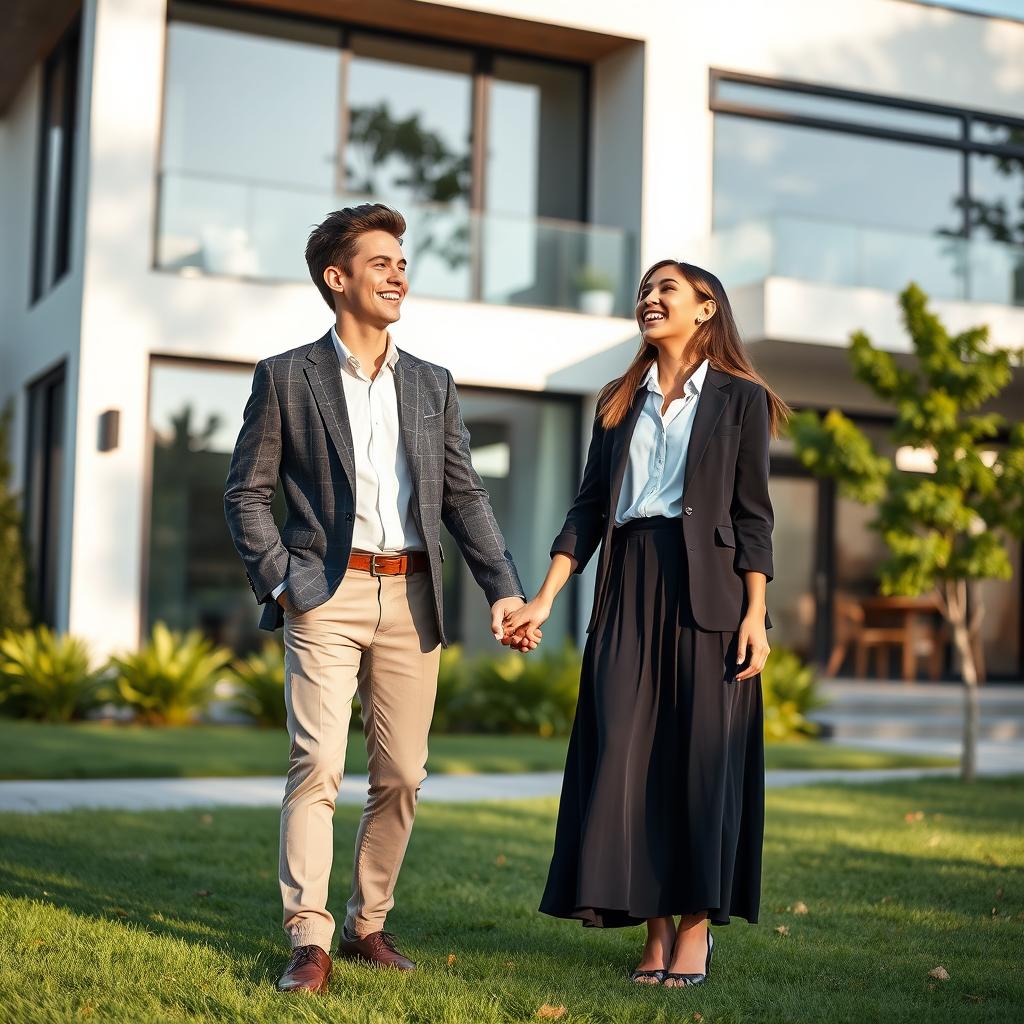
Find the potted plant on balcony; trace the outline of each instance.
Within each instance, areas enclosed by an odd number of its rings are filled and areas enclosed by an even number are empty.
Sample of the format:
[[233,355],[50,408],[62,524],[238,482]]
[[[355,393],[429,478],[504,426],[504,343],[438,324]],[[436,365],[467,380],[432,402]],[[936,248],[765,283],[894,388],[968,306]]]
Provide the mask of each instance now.
[[588,265],[582,267],[575,276],[575,284],[577,289],[579,308],[582,312],[590,315],[611,316],[614,308],[614,295],[612,282],[609,276],[598,268]]

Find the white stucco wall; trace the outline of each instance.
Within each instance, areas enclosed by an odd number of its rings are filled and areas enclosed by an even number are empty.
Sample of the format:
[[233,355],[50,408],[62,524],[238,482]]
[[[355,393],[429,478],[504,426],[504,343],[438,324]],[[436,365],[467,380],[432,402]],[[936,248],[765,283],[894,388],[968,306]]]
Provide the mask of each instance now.
[[[82,18],[82,46],[81,69],[83,87],[79,90],[71,209],[70,268],[67,274],[35,303],[30,305],[42,73],[42,66],[37,64],[0,122],[0,276],[0,402],[14,401],[11,453],[14,489],[24,488],[27,416],[26,385],[65,361],[67,405],[65,413],[64,452],[75,451],[78,364],[83,283],[83,259],[89,142],[87,114],[91,68],[92,3],[85,3]],[[72,513],[76,460],[68,456],[63,465],[57,559],[57,628],[67,629],[72,559],[73,530]]]

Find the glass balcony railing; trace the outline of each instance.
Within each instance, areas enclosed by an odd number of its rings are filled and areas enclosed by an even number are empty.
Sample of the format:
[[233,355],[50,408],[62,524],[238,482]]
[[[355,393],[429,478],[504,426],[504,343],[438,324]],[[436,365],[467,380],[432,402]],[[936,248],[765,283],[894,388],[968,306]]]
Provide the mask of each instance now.
[[975,301],[1009,305],[1024,305],[1024,246],[987,240],[868,227],[778,214],[765,219],[740,223],[697,242],[690,251],[693,260],[719,275],[727,287],[737,287],[775,276],[842,286],[900,290],[913,279],[933,298]]
[[[408,220],[404,248],[408,261],[411,293],[433,298],[579,311],[601,315],[631,316],[636,260],[633,236],[620,229],[548,219],[473,212],[464,205],[394,203]],[[364,196],[334,194],[234,179],[165,171],[160,180],[157,264],[160,269],[258,280],[305,281],[309,278],[303,257],[308,232],[331,210],[371,200]]]

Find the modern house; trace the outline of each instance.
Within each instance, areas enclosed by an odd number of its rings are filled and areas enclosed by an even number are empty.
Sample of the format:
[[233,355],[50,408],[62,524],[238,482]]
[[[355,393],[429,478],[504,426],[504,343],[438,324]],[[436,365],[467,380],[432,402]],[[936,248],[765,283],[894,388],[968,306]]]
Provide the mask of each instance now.
[[[34,604],[39,618],[89,639],[97,653],[135,645],[157,619],[243,647],[255,641],[258,613],[221,517],[222,483],[257,359],[319,338],[331,321],[301,255],[309,227],[328,211],[372,195],[405,211],[412,291],[394,333],[400,345],[450,367],[459,385],[476,461],[529,589],[544,576],[549,544],[575,491],[597,390],[623,367],[639,342],[631,304],[641,268],[666,256],[704,264],[725,280],[757,368],[795,408],[841,408],[884,444],[890,413],[851,377],[845,349],[850,331],[862,327],[885,349],[907,352],[895,297],[911,278],[921,283],[951,328],[987,322],[998,345],[1020,346],[1024,332],[1024,22],[907,0],[774,0],[434,0],[13,0],[3,8],[0,62],[0,400],[14,400],[14,481],[24,496]],[[784,439],[772,449],[777,576],[769,591],[774,640],[824,662],[831,648],[836,594],[870,594],[882,548],[866,510],[806,474]],[[986,661],[990,677],[1024,675],[1021,551],[1013,547],[1014,580],[984,584]],[[458,558],[446,559],[451,634],[475,648],[489,644],[482,598]],[[549,622],[548,639],[581,635],[591,597],[588,572]],[[995,409],[1024,416],[1024,378],[1018,375]]]

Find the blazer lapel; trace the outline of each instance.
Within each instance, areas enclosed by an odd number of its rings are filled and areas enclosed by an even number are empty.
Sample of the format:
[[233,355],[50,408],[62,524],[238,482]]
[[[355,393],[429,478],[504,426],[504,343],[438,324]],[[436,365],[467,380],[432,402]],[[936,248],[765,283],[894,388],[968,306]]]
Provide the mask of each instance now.
[[635,427],[649,394],[648,390],[645,386],[637,389],[632,405],[624,418],[615,429],[611,451],[610,506],[608,522],[613,527],[621,487],[628,459],[630,444]]
[[306,357],[310,364],[304,370],[329,435],[337,451],[354,497],[356,489],[356,480],[351,427],[341,377],[341,369],[330,331],[312,346]]
[[691,480],[702,459],[708,444],[727,402],[727,395],[720,390],[730,385],[730,378],[728,374],[709,366],[706,375],[704,385],[699,396],[688,446],[684,472],[683,493],[684,499]]

